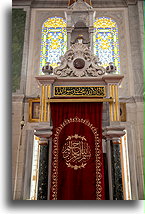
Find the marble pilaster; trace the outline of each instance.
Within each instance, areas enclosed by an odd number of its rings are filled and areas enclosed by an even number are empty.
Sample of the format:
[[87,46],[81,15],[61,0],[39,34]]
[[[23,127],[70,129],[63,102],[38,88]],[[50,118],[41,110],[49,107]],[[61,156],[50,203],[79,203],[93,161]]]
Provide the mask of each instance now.
[[47,200],[48,186],[48,139],[44,138],[40,138],[39,145],[39,149],[40,153],[39,158],[39,170],[38,181],[37,200]]
[[112,167],[112,179],[111,183],[112,183],[113,196],[113,200],[123,200],[123,190],[122,173],[121,166],[120,149],[120,139],[125,133],[124,129],[126,128],[124,127],[119,125],[119,122],[114,122],[109,126],[104,129],[103,135],[106,139],[108,144],[110,141],[111,145],[111,163],[110,163]]
[[93,53],[94,46],[93,41],[94,30],[94,27],[92,26],[93,27],[89,27],[89,31],[90,43],[90,49]]
[[120,151],[120,140],[118,139],[114,139],[111,141],[111,145],[112,161],[112,176],[113,192],[113,200],[122,200],[124,199],[123,194],[123,189],[122,172],[121,166]]
[[48,198],[48,177],[49,155],[49,147],[48,142],[49,144],[49,138],[51,137],[52,133],[52,127],[51,127],[47,124],[49,123],[41,122],[39,126],[37,128],[35,132],[35,135],[39,137],[40,137],[39,144],[39,173],[38,178],[37,195],[37,200],[47,200]]
[[71,45],[71,37],[72,29],[74,28],[70,27],[67,27],[67,49],[69,49]]

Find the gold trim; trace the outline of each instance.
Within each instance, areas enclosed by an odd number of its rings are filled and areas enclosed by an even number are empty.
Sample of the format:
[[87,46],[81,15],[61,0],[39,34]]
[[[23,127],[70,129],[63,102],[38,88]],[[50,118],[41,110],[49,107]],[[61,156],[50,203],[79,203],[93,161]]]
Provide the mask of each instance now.
[[50,85],[42,85],[41,92],[41,106],[40,104],[41,108],[41,114],[40,119],[41,123],[43,120],[44,122],[49,121],[50,117],[49,119],[50,116],[49,115],[50,110],[49,109],[49,105],[50,105],[48,101],[47,102],[48,98],[48,97],[52,96],[51,95]]
[[41,146],[46,145],[48,145],[48,142],[44,141],[46,142],[43,142],[39,141],[39,145],[43,145]]
[[53,159],[52,164],[53,168],[52,179],[52,200],[57,200],[58,179],[58,144],[59,136],[63,128],[68,124],[77,122],[82,123],[86,125],[90,128],[94,135],[95,139],[95,145],[96,163],[96,200],[101,200],[102,195],[102,191],[101,182],[102,176],[100,168],[102,163],[101,164],[100,156],[101,152],[100,147],[100,142],[99,135],[96,128],[88,121],[90,120],[86,120],[82,118],[74,117],[76,118],[65,119],[63,122],[56,130],[53,141]]
[[117,145],[121,144],[120,140],[119,142],[115,141],[114,143],[112,140],[112,144],[119,144]]
[[80,103],[85,102],[94,102],[92,103],[97,102],[112,102],[115,100],[112,98],[105,98],[99,99],[101,98],[95,99],[89,99],[85,98],[87,99],[51,99],[47,100],[49,104],[50,101],[50,103],[54,103],[69,102],[80,102],[78,103],[82,102]]
[[[102,97],[106,97],[106,87],[104,86],[54,86],[53,93],[55,97]],[[76,90],[74,89],[80,88],[84,89],[85,88],[94,88],[98,89],[100,88],[104,89],[104,94],[103,96],[101,95],[89,95],[81,94],[79,95],[75,94],[75,92],[69,95],[61,93],[62,94],[58,95],[56,93],[56,88],[62,88],[60,89],[65,90],[65,88],[70,88]]]
[[[114,102],[114,99],[112,98],[105,98],[99,99],[101,98],[91,99],[86,99],[88,98],[84,99],[44,99],[45,97],[44,91],[48,91],[46,90],[48,89],[44,90],[44,86],[42,89],[42,98],[40,103],[40,99],[36,98],[37,99],[33,98],[35,99],[29,99],[29,122],[39,122],[40,119],[41,123],[43,121],[50,121],[50,103],[61,103],[74,102],[72,103],[79,102],[79,103],[86,102],[92,102],[90,103],[99,102],[109,102],[110,104]],[[32,116],[32,109],[33,111],[32,107],[33,103],[36,103],[34,102],[39,102],[40,104],[40,112],[39,119],[34,119]],[[44,104],[45,102],[45,106]],[[46,120],[43,120],[44,119]]]
[[[76,98],[72,99],[67,98],[62,99],[58,98],[57,99],[49,98],[51,99],[46,99],[45,94],[46,93],[48,92],[48,88],[44,88],[44,85],[42,88],[42,94],[41,99],[36,98],[32,99],[29,99],[29,122],[35,122],[50,121],[50,103],[67,103],[69,102],[76,103],[74,102],[78,103],[87,102],[91,103],[98,102],[110,102],[108,103],[113,104],[114,100],[113,98],[97,98],[87,99],[89,98],[75,99]],[[40,110],[39,119],[33,119],[32,116],[32,106],[34,102],[39,102],[40,104]]]
[[35,136],[35,140],[40,140],[40,137]]
[[51,98],[51,86],[49,84],[47,87],[47,94],[48,98]]
[[118,86],[117,84],[113,85],[115,84],[110,84],[109,86],[110,96],[110,98],[111,96],[114,101],[113,103],[110,103],[110,121],[120,121],[119,107],[119,103],[118,90]]

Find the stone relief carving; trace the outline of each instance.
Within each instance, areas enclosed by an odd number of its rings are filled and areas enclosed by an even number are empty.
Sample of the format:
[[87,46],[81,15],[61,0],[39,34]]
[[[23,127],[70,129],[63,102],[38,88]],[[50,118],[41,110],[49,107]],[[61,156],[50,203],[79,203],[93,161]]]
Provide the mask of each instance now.
[[98,57],[93,55],[91,51],[88,49],[86,45],[77,43],[73,45],[72,46],[67,52],[66,52],[64,56],[61,57],[61,62],[60,66],[56,67],[54,70],[54,74],[58,76],[65,77],[97,77],[97,76],[105,74],[106,70],[105,68],[101,66],[99,61]]
[[69,7],[68,8],[74,11],[80,11],[89,10],[93,8],[88,4],[82,0],[79,0],[77,1]]

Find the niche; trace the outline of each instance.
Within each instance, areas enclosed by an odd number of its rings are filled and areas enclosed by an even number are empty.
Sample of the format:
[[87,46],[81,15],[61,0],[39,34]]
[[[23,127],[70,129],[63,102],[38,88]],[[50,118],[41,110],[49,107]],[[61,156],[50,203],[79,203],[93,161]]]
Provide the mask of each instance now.
[[84,22],[82,21],[78,21],[75,25],[71,35],[71,44],[73,44],[77,42],[78,37],[82,36],[83,38],[83,42],[81,43],[86,44],[89,46],[90,42],[89,41],[89,28],[87,27],[86,26]]

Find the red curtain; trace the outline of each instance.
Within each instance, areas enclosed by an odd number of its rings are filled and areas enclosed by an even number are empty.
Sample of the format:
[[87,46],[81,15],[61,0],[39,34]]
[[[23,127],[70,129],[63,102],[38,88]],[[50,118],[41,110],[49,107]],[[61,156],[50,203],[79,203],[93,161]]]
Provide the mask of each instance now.
[[102,141],[102,103],[51,103],[51,110],[53,126],[53,135],[52,158],[52,169],[51,188],[51,192],[50,199],[53,200],[104,200],[104,169],[103,164]]

